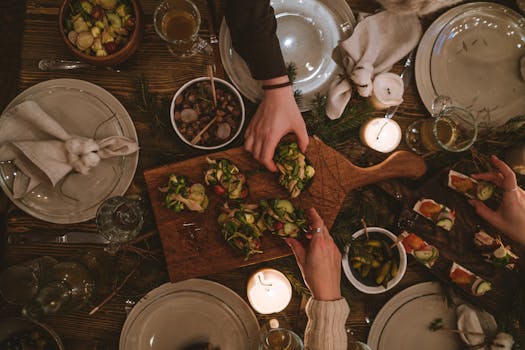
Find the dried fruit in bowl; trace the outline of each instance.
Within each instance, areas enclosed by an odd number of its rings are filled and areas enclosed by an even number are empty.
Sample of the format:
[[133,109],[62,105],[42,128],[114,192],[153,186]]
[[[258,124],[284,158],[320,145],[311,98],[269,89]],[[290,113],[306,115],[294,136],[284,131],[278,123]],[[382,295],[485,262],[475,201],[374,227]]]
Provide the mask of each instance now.
[[277,148],[275,153],[274,160],[278,169],[281,174],[279,179],[279,183],[286,188],[292,198],[298,197],[303,190],[306,189],[311,182],[315,174],[315,170],[308,162],[304,154],[300,150],[296,142],[290,143],[280,143]]
[[159,188],[160,192],[165,193],[164,204],[166,207],[178,213],[186,209],[190,211],[203,212],[208,208],[209,200],[205,192],[205,187],[200,183],[191,184],[185,176],[173,175],[172,173],[169,177],[167,185]]
[[242,204],[235,208],[230,207],[226,202],[222,208],[222,212],[218,218],[218,222],[221,227],[221,231],[226,242],[247,259],[253,254],[262,253],[260,237],[264,231],[256,224],[260,216],[258,205],[251,204]]
[[298,237],[301,232],[306,232],[307,228],[306,221],[303,210],[299,208],[295,208],[293,204],[289,201],[284,199],[275,199],[267,201],[263,199],[260,203],[262,214],[258,222],[258,225],[261,229],[270,231],[273,234],[283,237]]
[[246,179],[246,177],[234,163],[227,159],[217,159],[217,160],[206,158],[209,165],[209,170],[206,171],[204,179],[206,184],[211,187],[215,193],[222,197],[233,200],[240,200],[245,199],[248,195],[248,189]]

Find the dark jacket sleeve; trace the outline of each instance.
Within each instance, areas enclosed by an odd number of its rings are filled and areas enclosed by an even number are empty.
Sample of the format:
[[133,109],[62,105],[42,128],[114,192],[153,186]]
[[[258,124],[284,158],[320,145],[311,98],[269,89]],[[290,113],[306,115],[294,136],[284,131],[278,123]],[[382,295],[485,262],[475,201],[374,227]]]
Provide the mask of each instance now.
[[273,9],[270,5],[270,0],[226,0],[225,12],[225,16],[231,35],[233,47],[247,63],[252,75],[255,80],[263,80],[286,75],[286,70],[276,33],[276,29],[277,25]]

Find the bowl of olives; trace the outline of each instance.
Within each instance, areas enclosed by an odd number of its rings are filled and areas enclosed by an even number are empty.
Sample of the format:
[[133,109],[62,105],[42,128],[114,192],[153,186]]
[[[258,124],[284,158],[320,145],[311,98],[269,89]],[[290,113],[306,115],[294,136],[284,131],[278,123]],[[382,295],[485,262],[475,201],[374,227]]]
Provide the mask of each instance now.
[[144,29],[142,9],[139,0],[64,0],[59,13],[59,27],[61,35],[66,45],[72,53],[82,60],[94,65],[105,66],[115,66],[130,58],[137,49],[143,36]]

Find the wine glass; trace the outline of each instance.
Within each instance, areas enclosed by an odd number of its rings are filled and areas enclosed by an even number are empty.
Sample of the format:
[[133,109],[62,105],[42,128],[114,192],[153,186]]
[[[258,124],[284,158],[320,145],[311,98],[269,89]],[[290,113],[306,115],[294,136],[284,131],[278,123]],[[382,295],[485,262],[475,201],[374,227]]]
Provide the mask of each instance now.
[[118,196],[109,198],[103,202],[97,210],[96,221],[98,232],[110,242],[105,250],[111,253],[115,253],[123,243],[127,242],[135,238],[141,231],[144,221],[144,212],[139,200],[134,199],[122,196]]

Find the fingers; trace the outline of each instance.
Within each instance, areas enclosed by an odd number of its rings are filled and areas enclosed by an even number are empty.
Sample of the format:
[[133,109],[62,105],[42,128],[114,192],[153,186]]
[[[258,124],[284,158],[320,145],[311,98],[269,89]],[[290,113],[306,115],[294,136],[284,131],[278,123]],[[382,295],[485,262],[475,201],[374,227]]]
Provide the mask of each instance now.
[[293,130],[296,135],[299,147],[303,153],[306,152],[307,147],[309,143],[309,139],[306,127],[303,122],[303,124],[298,126]]
[[280,140],[280,135],[272,135],[268,137],[262,149],[261,154],[259,161],[269,170],[273,172],[277,171],[277,168],[273,160],[273,159],[277,145]]
[[305,249],[300,242],[293,238],[287,238],[285,241],[290,247],[295,257],[298,264],[301,269],[302,270],[306,260],[306,253]]
[[496,227],[496,228],[501,227],[501,218],[499,214],[486,206],[484,203],[478,200],[469,200],[469,202],[474,208],[477,214],[483,219],[491,224]]
[[512,169],[504,162],[497,157],[498,156],[492,155],[491,160],[492,164],[496,167],[503,176],[503,181],[502,188],[505,190],[510,190],[514,189],[517,185],[516,175]]
[[481,180],[490,182],[494,184],[499,187],[501,187],[504,179],[502,174],[498,172],[492,172],[490,173],[472,174],[472,177],[477,180]]

